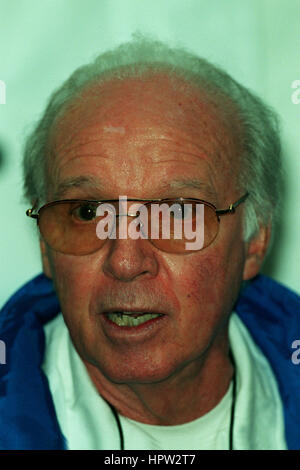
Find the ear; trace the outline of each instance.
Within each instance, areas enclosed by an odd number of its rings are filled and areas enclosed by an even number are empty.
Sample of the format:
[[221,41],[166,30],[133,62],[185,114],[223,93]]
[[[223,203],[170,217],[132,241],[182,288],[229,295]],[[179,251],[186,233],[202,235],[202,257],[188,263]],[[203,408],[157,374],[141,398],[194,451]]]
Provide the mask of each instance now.
[[52,279],[52,275],[50,267],[49,254],[48,256],[47,248],[45,243],[41,238],[40,241],[40,245],[42,261],[43,271],[46,277]]
[[246,249],[246,259],[244,267],[243,276],[243,280],[248,280],[252,278],[258,274],[260,270],[267,251],[268,246],[270,241],[271,233],[271,225],[265,227],[260,227],[258,234],[253,237],[248,243]]

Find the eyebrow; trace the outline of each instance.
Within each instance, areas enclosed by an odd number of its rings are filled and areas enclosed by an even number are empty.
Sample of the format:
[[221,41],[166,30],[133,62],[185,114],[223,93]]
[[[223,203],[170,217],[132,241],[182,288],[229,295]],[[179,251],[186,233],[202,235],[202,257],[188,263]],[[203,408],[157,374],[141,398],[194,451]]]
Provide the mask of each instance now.
[[66,192],[71,189],[76,188],[91,189],[98,190],[103,188],[103,184],[101,180],[89,175],[84,176],[80,176],[66,179],[58,184],[54,192],[53,197],[56,199],[63,197]]
[[178,190],[185,189],[195,189],[199,191],[204,192],[207,196],[212,198],[215,199],[217,198],[217,194],[213,187],[197,179],[178,179],[174,180],[169,183],[169,188]]
[[[53,195],[54,199],[59,199],[63,197],[67,191],[74,188],[85,189],[91,189],[99,191],[103,189],[104,185],[101,179],[95,177],[91,175],[84,175],[76,177],[68,178],[58,184],[55,190]],[[188,189],[192,189],[200,191],[210,198],[214,200],[217,198],[217,195],[213,188],[205,183],[197,179],[176,179],[171,181],[164,184],[164,189],[173,189],[177,190]]]

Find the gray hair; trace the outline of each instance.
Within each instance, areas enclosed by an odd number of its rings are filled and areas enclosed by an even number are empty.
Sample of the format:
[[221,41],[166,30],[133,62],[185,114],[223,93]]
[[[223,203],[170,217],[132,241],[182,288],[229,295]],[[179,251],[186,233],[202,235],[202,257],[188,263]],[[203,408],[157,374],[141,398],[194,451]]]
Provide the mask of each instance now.
[[52,94],[44,113],[25,143],[23,164],[24,178],[24,193],[26,198],[31,201],[45,202],[46,188],[46,156],[50,130],[57,115],[62,113],[69,103],[76,98],[80,99],[80,93],[94,82],[100,82],[115,78],[122,80],[132,76],[137,77],[147,73],[166,71],[170,77],[182,76],[186,81],[194,82],[208,96],[221,103],[224,98],[231,104],[241,124],[243,152],[241,156],[241,166],[238,183],[241,190],[250,192],[244,207],[244,238],[247,242],[258,230],[261,225],[265,226],[277,220],[280,203],[282,173],[281,160],[281,149],[278,120],[274,111],[264,104],[260,98],[238,83],[220,68],[199,57],[181,48],[171,48],[159,41],[135,35],[133,40],[98,56],[94,61],[77,69],[63,85]]

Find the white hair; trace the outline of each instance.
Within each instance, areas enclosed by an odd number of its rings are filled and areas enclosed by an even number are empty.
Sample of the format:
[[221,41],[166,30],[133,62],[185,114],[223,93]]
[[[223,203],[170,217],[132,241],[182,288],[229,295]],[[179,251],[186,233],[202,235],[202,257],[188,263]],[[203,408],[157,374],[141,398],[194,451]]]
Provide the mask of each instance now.
[[131,41],[100,55],[92,62],[77,69],[63,85],[52,94],[44,113],[25,143],[23,164],[24,176],[24,195],[30,201],[45,202],[46,186],[46,156],[50,130],[57,115],[62,112],[69,103],[75,99],[80,99],[80,93],[94,82],[100,82],[115,78],[123,80],[131,76],[136,77],[149,73],[165,71],[171,78],[178,76],[197,85],[206,96],[213,97],[214,102],[224,103],[231,108],[231,116],[236,115],[240,124],[240,131],[243,149],[241,157],[241,166],[238,178],[239,189],[249,192],[249,196],[244,206],[244,238],[247,242],[258,230],[261,225],[266,226],[276,221],[280,205],[282,170],[278,119],[274,111],[264,104],[259,97],[237,82],[221,69],[205,60],[181,48],[172,48],[159,41],[136,35]]

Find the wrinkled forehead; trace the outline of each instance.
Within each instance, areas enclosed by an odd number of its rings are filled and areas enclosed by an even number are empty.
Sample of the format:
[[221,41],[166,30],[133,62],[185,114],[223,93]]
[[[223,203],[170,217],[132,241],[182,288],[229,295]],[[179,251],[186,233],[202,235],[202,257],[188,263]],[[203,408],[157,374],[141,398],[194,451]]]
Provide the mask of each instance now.
[[226,166],[236,166],[238,156],[241,152],[240,136],[240,126],[232,105],[205,90],[181,77],[171,75],[164,73],[156,73],[138,77],[130,77],[121,80],[116,78],[92,84],[73,99],[57,117],[52,128],[50,143],[52,159],[60,159],[73,146],[78,148],[85,143],[85,139],[91,139],[91,133],[89,129],[97,130],[99,137],[103,140],[133,139],[137,136],[147,138],[151,128],[159,129],[166,140],[185,142],[189,145],[204,145],[211,158]]

